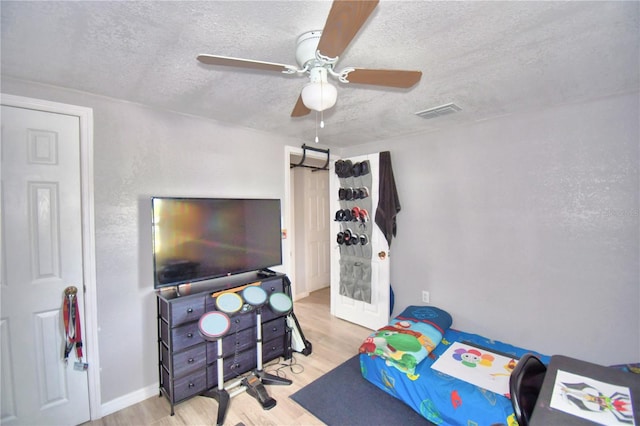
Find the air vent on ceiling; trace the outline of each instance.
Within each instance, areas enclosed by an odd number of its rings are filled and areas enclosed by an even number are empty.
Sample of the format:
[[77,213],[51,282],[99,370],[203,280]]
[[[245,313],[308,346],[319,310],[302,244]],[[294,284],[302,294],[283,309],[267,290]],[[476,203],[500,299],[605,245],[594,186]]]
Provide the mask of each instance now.
[[415,114],[423,118],[430,119],[450,114],[455,113],[462,110],[460,107],[453,103],[447,104],[432,108],[417,112]]

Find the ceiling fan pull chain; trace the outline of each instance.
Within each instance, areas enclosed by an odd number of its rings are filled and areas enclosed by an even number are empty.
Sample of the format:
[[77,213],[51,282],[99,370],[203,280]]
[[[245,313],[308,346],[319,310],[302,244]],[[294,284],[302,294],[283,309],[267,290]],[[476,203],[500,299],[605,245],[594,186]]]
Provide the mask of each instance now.
[[315,133],[316,131],[315,138],[315,143],[317,143],[319,142],[318,133],[318,112],[316,112],[315,123]]
[[[320,113],[320,128],[324,128],[323,110],[321,110]],[[320,95],[321,100],[321,104],[324,105],[324,101],[323,97],[324,91],[324,84],[322,81],[321,84],[322,89]]]

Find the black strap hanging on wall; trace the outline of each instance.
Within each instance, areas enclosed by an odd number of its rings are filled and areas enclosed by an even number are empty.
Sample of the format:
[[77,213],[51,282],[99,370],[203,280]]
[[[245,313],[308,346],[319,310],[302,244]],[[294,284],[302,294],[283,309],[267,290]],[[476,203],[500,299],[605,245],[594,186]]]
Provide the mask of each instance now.
[[[308,146],[305,144],[302,145],[303,152],[301,161],[297,164],[293,163],[290,164],[290,168],[303,167],[313,169],[313,171],[329,170],[328,166],[330,162],[330,149],[321,149]],[[306,159],[307,150],[323,153],[327,155],[325,164],[321,167],[310,165],[304,164]]]

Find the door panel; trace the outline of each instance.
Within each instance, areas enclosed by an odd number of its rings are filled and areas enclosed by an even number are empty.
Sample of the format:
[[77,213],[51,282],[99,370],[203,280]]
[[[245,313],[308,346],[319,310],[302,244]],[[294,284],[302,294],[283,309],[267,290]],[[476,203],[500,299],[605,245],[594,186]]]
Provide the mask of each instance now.
[[0,286],[2,303],[2,357],[1,361],[2,387],[2,424],[77,424],[90,420],[87,372],[74,370],[75,350],[68,365],[63,362],[64,332],[62,313],[63,292],[66,286],[77,286],[80,318],[84,330],[80,165],[80,126],[78,117],[6,106],[2,106],[2,161],[1,165],[2,187],[1,191],[2,233],[2,282]]
[[305,204],[304,209],[306,213],[305,227],[306,255],[306,275],[305,279],[307,292],[311,292],[327,286],[330,280],[329,242],[328,238],[330,222],[328,217],[329,207],[329,197],[327,171],[314,172],[305,168],[304,178],[305,196]]
[[[375,212],[378,202],[379,170],[379,153],[349,158],[353,164],[368,160],[370,165],[371,183],[369,190],[372,208],[369,212],[369,221],[363,225],[357,224],[358,227],[367,226],[371,236],[370,247],[365,250],[371,253],[371,299],[369,303],[344,296],[340,294],[340,258],[341,254],[340,245],[336,242],[338,232],[344,230],[344,225],[330,217],[332,246],[331,255],[331,313],[338,317],[374,330],[382,327],[388,323],[390,312],[390,265],[388,244],[383,234],[374,222]],[[338,196],[341,184],[350,185],[348,181],[341,183],[337,175],[332,170],[330,180],[330,186],[331,214],[345,207],[351,207],[351,203],[340,202]],[[379,253],[384,253],[380,257]]]

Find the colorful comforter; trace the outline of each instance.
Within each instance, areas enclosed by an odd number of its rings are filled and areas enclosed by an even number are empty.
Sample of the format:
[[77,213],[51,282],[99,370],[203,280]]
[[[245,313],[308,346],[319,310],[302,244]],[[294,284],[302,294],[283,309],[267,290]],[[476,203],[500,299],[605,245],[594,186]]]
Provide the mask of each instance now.
[[[372,334],[363,344],[360,349],[361,372],[364,378],[387,393],[401,400],[434,424],[451,425],[492,425],[496,424],[513,425],[517,424],[510,399],[505,395],[495,393],[431,368],[435,361],[449,349],[453,343],[458,342],[477,347],[479,353],[491,352],[513,358],[514,362],[509,366],[505,366],[505,375],[508,375],[518,359],[527,352],[533,352],[547,365],[550,357],[474,334],[448,328],[444,329],[440,340],[436,337],[435,347],[425,357],[413,365],[413,361],[396,363],[394,359],[396,346],[392,341],[390,349],[379,341],[372,340],[380,337],[380,330]],[[406,310],[389,323],[395,327],[398,322],[413,319],[412,323],[424,324],[421,318],[412,317],[416,312]],[[376,346],[372,351],[371,343]],[[412,344],[410,349],[417,347]],[[409,307],[414,310],[419,307]]]

